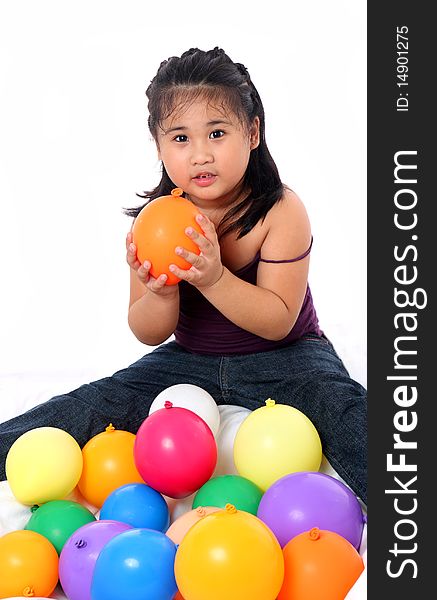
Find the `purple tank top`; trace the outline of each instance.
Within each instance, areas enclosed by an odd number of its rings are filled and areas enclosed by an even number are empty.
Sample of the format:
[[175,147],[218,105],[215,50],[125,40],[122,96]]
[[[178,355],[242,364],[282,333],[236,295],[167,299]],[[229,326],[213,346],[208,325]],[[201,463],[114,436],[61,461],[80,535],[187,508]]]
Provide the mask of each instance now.
[[[182,280],[179,284],[180,304],[180,314],[175,334],[175,341],[188,351],[198,354],[217,355],[226,356],[236,354],[246,354],[267,351],[284,347],[303,336],[310,333],[322,336],[313,302],[311,292],[308,285],[300,313],[290,333],[284,339],[277,341],[267,340],[243,329],[231,322],[219,311],[193,286]],[[260,258],[259,252],[250,263],[233,273],[243,280],[256,285],[257,271]]]

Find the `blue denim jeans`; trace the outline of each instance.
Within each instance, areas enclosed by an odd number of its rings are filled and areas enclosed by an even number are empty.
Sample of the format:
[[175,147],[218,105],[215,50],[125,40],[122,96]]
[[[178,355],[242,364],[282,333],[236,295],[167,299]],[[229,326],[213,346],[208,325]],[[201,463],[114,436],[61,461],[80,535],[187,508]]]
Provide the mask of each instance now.
[[320,435],[324,454],[333,467],[363,501],[367,504],[367,413],[366,390],[350,377],[343,363],[326,337],[308,335],[282,349],[259,353],[228,356],[199,355],[188,352],[173,341],[163,344],[134,363],[108,377],[84,385],[69,393],[57,396],[23,414],[0,425],[0,479],[5,479],[4,462],[11,444],[26,431],[40,426],[52,426],[66,430],[83,446],[91,437],[101,432],[112,422],[116,428],[136,432],[147,415],[151,403],[162,390],[178,383],[190,383],[207,390],[218,404],[240,405],[252,410],[264,405],[269,396],[278,403],[288,404],[302,411],[312,422]]

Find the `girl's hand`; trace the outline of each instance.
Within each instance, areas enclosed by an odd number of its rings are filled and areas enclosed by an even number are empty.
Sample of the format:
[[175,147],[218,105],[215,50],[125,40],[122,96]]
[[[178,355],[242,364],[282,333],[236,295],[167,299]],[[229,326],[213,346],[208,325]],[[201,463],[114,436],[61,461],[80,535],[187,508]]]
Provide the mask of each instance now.
[[150,271],[151,265],[150,261],[145,261],[142,265],[137,256],[137,249],[133,241],[132,232],[128,232],[126,239],[126,259],[128,264],[132,270],[136,271],[138,278],[150,291],[163,296],[176,294],[178,290],[177,286],[166,286],[167,276],[166,274],[161,275],[156,279],[150,275]]
[[184,248],[180,247],[175,247],[175,253],[183,258],[192,265],[190,269],[186,270],[181,269],[174,264],[170,264],[169,268],[177,277],[190,283],[199,289],[208,288],[215,284],[222,276],[224,268],[221,261],[220,247],[214,224],[205,215],[197,215],[196,220],[202,228],[204,235],[199,233],[190,227],[185,230],[186,235],[200,248],[200,255],[190,252]]

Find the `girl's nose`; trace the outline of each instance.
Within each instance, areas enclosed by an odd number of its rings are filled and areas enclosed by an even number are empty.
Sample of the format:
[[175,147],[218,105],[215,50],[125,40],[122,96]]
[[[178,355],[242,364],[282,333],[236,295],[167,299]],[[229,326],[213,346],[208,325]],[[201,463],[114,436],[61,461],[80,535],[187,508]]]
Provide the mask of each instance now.
[[193,149],[191,156],[191,163],[194,165],[201,165],[210,163],[214,161],[213,155],[210,149],[207,144],[196,144]]

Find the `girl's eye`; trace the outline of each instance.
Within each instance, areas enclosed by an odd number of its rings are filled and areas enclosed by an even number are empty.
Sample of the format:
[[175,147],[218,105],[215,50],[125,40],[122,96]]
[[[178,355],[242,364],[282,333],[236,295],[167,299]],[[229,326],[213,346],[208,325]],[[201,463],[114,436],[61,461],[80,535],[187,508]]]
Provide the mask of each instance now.
[[188,138],[187,137],[186,135],[181,134],[176,136],[175,136],[174,140],[177,142],[186,142]]
[[212,132],[211,131],[210,138],[215,139],[217,139],[223,137],[224,134],[225,136],[225,132],[222,130],[216,130]]

